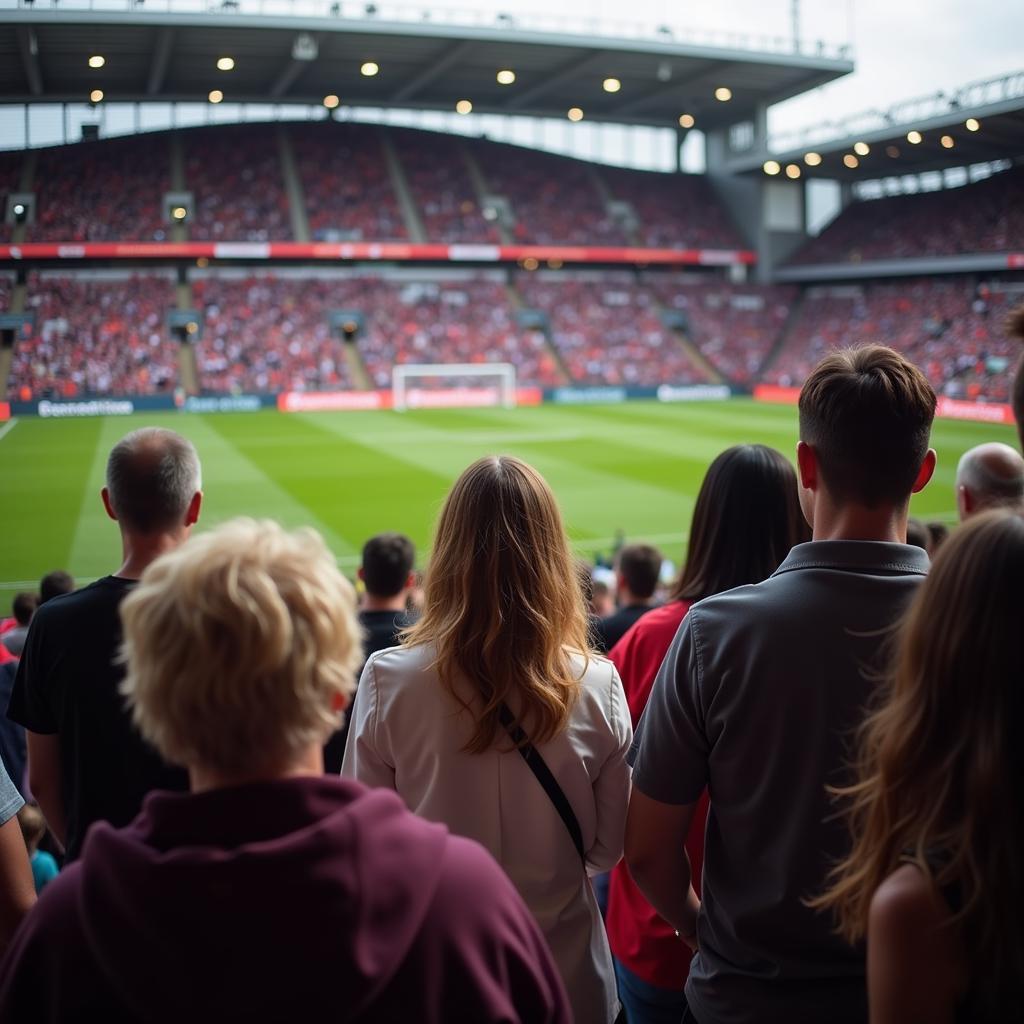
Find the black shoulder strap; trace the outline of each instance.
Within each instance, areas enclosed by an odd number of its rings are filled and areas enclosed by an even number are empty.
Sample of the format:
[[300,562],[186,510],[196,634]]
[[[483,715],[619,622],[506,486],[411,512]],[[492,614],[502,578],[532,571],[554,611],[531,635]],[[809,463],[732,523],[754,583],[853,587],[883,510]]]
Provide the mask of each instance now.
[[524,760],[539,782],[564,823],[584,867],[586,862],[581,829],[569,801],[537,749],[530,742],[507,706],[503,703],[499,709],[500,720],[515,744]]

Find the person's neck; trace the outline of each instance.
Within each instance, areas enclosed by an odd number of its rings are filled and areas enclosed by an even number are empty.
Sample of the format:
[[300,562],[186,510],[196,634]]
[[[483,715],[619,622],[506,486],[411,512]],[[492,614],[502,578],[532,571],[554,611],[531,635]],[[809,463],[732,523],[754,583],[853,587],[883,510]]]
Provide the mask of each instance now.
[[180,546],[185,537],[178,533],[158,533],[150,535],[122,532],[122,564],[114,575],[120,578],[137,581],[148,566],[163,554]]
[[363,604],[363,610],[369,612],[380,612],[384,611],[401,612],[406,611],[406,594],[404,591],[396,595],[389,597],[382,597],[366,593]]
[[188,766],[191,793],[198,793],[264,782],[271,782],[294,778],[322,776],[324,772],[322,746],[311,746],[286,765],[280,766],[267,766],[246,771],[227,772],[197,765]]
[[813,541],[848,540],[906,543],[908,513],[906,508],[899,509],[889,506],[872,508],[856,505],[833,505],[819,502],[819,507],[815,507],[812,537]]

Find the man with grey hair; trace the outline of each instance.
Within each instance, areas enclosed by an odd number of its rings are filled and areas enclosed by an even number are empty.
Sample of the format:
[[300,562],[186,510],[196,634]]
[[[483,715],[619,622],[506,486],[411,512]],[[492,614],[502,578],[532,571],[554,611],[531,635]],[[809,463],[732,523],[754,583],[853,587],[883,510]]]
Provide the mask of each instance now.
[[981,511],[996,508],[1002,508],[1024,513],[1024,459],[1014,448],[1002,443],[992,442],[977,446],[964,453],[958,465],[956,479],[957,507],[961,523]]
[[170,430],[145,427],[126,436],[110,451],[101,498],[108,516],[118,524],[122,542],[122,561],[116,572],[80,590],[45,603],[32,620],[7,714],[27,729],[30,786],[55,836],[66,848],[68,860],[77,858],[88,827],[99,819],[120,827],[132,822],[150,789],[187,789],[186,772],[168,766],[134,729],[119,690],[124,671],[117,661],[121,640],[120,603],[154,559],[185,542],[198,518],[202,501],[200,464],[192,443]]

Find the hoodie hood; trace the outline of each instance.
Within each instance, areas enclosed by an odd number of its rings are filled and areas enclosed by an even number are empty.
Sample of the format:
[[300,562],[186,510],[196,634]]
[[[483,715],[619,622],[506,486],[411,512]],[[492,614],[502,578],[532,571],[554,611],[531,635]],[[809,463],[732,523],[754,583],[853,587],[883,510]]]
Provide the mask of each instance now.
[[261,783],[197,794],[151,793],[135,823],[119,831],[100,823],[89,833],[81,859],[80,911],[88,941],[109,984],[132,1010],[151,1021],[201,1019],[292,1019],[296,1008],[296,990],[301,988],[303,1005],[328,1004],[339,1021],[356,1017],[388,983],[420,931],[435,895],[448,840],[446,828],[413,817],[394,793],[331,777],[308,777]]

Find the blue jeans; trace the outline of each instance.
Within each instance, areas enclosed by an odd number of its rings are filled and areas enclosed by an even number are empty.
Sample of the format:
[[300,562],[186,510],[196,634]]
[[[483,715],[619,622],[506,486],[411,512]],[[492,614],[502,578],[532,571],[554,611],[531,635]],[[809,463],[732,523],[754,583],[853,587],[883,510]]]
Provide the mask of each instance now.
[[687,1003],[682,989],[664,989],[646,982],[615,959],[615,966],[620,1000],[625,1008],[628,1024],[678,1024],[687,1008]]

